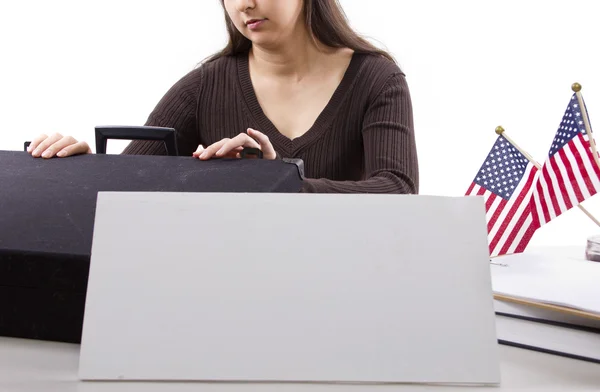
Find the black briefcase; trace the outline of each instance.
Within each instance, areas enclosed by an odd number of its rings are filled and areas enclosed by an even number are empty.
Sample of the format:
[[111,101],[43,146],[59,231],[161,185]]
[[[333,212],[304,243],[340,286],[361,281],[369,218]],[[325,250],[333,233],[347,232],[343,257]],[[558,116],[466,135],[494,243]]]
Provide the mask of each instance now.
[[[228,159],[200,161],[191,157],[167,156],[83,155],[60,159],[33,158],[25,152],[0,151],[0,335],[4,336],[79,343],[81,336],[91,249],[96,200],[98,191],[220,192],[299,192],[302,184],[301,162],[255,159]],[[200,237],[197,243],[189,246],[202,247]]]

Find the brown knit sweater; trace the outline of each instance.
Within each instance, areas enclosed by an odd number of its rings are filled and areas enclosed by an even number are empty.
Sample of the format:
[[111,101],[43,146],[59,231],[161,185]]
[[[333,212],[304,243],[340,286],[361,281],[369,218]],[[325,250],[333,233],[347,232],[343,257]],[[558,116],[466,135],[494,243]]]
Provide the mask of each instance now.
[[[250,127],[266,133],[280,157],[303,159],[305,172],[303,192],[336,193],[418,193],[418,164],[413,127],[412,106],[405,75],[393,62],[375,55],[355,53],[341,82],[324,110],[305,134],[292,140],[280,133],[262,111],[253,89],[250,77],[247,54],[221,58],[215,61],[203,64],[179,80],[160,101],[148,119],[146,125],[175,128],[179,155],[191,156],[200,143],[205,147],[222,139],[233,137]],[[124,149],[123,154],[167,154],[161,142],[152,141],[133,141]]]

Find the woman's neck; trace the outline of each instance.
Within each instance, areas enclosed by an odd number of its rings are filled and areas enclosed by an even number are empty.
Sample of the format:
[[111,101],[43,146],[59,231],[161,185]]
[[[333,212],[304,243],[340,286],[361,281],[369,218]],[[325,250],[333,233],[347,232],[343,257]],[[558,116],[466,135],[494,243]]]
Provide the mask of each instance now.
[[311,73],[321,62],[320,60],[326,55],[321,46],[310,36],[305,29],[301,32],[293,35],[293,38],[275,47],[265,47],[258,45],[253,45],[249,55],[251,66],[254,72],[261,75],[267,74],[273,76],[273,75],[284,78],[289,78],[298,81]]

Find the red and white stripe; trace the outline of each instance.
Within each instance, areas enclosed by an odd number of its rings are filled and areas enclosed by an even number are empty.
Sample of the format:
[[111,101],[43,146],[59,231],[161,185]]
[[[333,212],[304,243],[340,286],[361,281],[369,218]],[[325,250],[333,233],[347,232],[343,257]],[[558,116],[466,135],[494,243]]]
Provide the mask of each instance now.
[[517,253],[524,251],[535,231],[536,227],[531,211],[531,199],[535,184],[538,178],[539,171],[533,164],[529,163],[521,180],[512,195],[511,200],[506,200],[485,188],[480,186],[473,182],[466,193],[467,196],[483,196],[485,201],[490,256],[497,256],[506,254]]
[[532,211],[534,220],[539,227],[549,222],[556,217],[597,193],[600,188],[600,170],[594,160],[588,136],[580,133],[566,144],[544,163],[538,183],[533,194],[533,206]]

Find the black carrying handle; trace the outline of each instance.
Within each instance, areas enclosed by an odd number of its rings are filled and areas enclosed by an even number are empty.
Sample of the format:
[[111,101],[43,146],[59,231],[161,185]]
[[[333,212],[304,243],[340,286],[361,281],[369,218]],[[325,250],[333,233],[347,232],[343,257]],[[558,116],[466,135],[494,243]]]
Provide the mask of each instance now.
[[96,154],[106,154],[107,143],[108,139],[135,140],[154,140],[164,142],[168,155],[173,156],[178,156],[175,129],[162,127],[140,126],[95,126],[96,146]]

